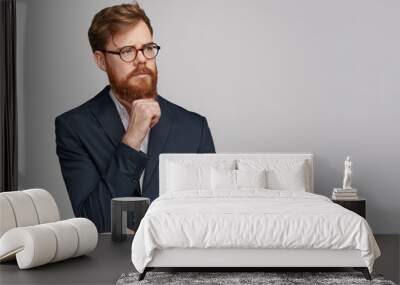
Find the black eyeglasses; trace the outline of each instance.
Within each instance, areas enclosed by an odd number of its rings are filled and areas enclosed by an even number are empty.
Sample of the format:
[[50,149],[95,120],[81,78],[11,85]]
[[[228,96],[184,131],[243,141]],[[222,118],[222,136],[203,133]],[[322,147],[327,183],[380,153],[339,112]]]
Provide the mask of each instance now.
[[161,47],[155,43],[150,43],[143,46],[143,47],[139,49],[134,46],[126,46],[122,47],[119,51],[101,50],[98,50],[107,53],[116,54],[120,56],[121,60],[127,63],[129,63],[135,60],[139,51],[141,51],[143,55],[146,59],[152,59],[156,57]]

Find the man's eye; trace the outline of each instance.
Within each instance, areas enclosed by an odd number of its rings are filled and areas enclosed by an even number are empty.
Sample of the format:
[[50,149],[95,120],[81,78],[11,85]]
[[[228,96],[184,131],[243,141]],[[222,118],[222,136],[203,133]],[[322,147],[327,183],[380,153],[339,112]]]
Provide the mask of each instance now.
[[133,52],[133,49],[131,48],[126,48],[120,51],[122,52],[120,53],[124,54],[128,54]]

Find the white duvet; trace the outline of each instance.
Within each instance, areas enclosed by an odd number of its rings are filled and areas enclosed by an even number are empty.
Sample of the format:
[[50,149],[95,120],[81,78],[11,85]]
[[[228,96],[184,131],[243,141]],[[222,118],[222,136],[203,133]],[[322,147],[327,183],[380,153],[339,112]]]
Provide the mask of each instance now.
[[326,197],[305,192],[253,189],[242,189],[238,191],[221,191],[216,192],[198,191],[183,191],[166,193],[153,201],[146,214],[142,220],[132,243],[132,261],[136,269],[141,273],[152,259],[154,250],[168,248],[292,248],[312,249],[359,249],[367,267],[372,272],[374,260],[380,256],[380,252],[369,226],[365,219],[354,213],[334,203]]

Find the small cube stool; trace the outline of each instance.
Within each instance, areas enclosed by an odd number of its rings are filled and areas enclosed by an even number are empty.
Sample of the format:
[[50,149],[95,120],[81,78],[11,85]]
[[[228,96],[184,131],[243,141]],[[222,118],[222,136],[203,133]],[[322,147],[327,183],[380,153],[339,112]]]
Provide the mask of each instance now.
[[135,232],[138,228],[141,220],[144,216],[150,204],[150,199],[145,197],[120,197],[118,198],[113,198],[111,202],[111,223],[112,241],[120,242],[126,240],[127,218],[127,212],[134,212],[134,226]]

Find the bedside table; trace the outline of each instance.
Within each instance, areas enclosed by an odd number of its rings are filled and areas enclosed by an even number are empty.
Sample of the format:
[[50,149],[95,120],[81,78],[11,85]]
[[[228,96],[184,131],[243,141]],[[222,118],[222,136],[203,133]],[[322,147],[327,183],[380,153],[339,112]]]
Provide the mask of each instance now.
[[147,210],[150,204],[150,199],[145,197],[120,197],[118,198],[113,198],[111,201],[111,237],[112,241],[120,242],[125,240],[127,237],[126,228],[127,230],[127,216],[128,212],[133,212],[134,216],[135,226],[134,224],[135,233],[139,226],[139,225]]
[[353,200],[348,200],[332,199],[333,202],[342,206],[343,207],[356,213],[364,218],[366,218],[366,199],[360,198]]

